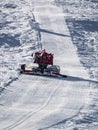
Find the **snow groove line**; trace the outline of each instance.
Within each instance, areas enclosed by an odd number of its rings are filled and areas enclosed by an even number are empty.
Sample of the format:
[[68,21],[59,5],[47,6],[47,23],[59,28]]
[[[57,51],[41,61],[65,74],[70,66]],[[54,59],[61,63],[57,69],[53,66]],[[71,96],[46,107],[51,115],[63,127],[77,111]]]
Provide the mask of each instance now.
[[34,112],[32,111],[21,117],[21,119],[11,125],[7,127],[2,129],[3,130],[11,130],[16,127],[20,125],[27,120],[33,115],[44,109],[49,103],[56,92],[58,88],[59,88],[61,83],[63,82],[61,81],[59,81],[59,84],[57,81],[57,85],[53,92],[49,97],[47,100],[48,101],[44,103],[43,106],[42,106],[37,110]]
[[19,78],[21,74],[19,73],[17,77],[15,77],[7,83],[4,85],[4,89],[5,88],[11,84],[13,82],[19,79]]
[[65,122],[70,120],[73,119],[73,118],[78,116],[80,112],[83,108],[83,106],[81,106],[78,112],[74,115],[66,119],[60,121],[56,123],[46,127],[38,129],[39,130],[45,130],[58,125],[62,123],[66,123]]
[[18,80],[18,79],[20,75],[18,77],[14,78],[4,85],[5,86],[0,88],[2,88],[0,92],[0,95],[4,90],[8,90],[5,88],[8,86],[13,82],[17,80]]

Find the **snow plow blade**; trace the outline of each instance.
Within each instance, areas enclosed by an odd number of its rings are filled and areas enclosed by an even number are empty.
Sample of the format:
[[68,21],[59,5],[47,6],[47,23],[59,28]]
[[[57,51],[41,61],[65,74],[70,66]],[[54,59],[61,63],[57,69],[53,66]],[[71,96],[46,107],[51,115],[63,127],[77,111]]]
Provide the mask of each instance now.
[[20,74],[33,75],[40,76],[53,77],[62,77],[66,78],[68,76],[66,75],[60,74],[59,71],[56,71],[52,72],[54,71],[50,72],[52,71],[49,72],[50,67],[47,72],[47,68],[44,72],[45,73],[41,73],[40,69],[38,68],[26,69],[25,66],[27,65],[23,64],[25,65],[21,65],[21,67]]
[[39,76],[52,77],[56,77],[60,78],[58,77],[67,78],[67,75],[66,75],[55,73],[50,74],[46,73],[41,74],[43,73],[33,73],[35,72],[28,70],[24,70],[26,71],[20,71],[20,74],[32,75]]

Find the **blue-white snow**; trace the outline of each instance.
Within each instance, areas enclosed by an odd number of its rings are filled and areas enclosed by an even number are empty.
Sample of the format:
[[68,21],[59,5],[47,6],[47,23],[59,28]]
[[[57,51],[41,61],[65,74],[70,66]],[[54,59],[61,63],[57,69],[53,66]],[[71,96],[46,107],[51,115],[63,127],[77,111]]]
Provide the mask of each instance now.
[[[16,0],[4,0],[0,2],[0,130],[98,130],[98,42],[97,44],[98,38],[97,37],[98,33],[97,16],[98,12],[97,10],[98,4],[90,1],[81,1],[75,0],[74,2],[71,0]],[[59,65],[61,69],[61,73],[68,75],[68,78],[64,79],[25,75],[21,75],[18,73],[19,71],[20,64],[32,62],[31,53],[34,51],[44,49],[54,54],[54,64]],[[49,33],[39,32],[39,27],[42,29],[48,30]],[[62,35],[66,35],[65,37]]]

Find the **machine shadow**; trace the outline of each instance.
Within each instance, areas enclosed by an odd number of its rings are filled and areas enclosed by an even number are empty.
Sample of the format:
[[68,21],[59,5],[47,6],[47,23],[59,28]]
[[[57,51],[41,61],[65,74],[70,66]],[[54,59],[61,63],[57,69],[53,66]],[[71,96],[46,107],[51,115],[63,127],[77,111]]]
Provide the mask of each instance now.
[[[68,76],[66,77],[50,77],[51,78],[60,80],[71,81],[76,82],[80,81],[87,82],[97,83],[98,85],[98,81],[89,79],[81,78],[83,77],[72,76]],[[46,76],[48,77],[50,76]]]
[[74,82],[80,81],[84,81],[82,82],[86,81],[87,82],[98,83],[98,81],[89,79],[87,79],[80,77],[72,76],[68,76],[66,79],[66,80],[71,81],[76,81]]
[[69,37],[71,36],[67,35],[55,32],[44,29],[35,27],[34,29],[35,29],[40,32],[52,34],[52,35],[56,35],[64,37]]
[[74,76],[70,76],[66,75],[66,77],[58,76],[42,75],[37,74],[39,75],[36,74],[29,74],[31,73],[27,74],[26,73],[23,75],[28,75],[42,77],[52,79],[54,79],[55,81],[55,79],[64,81],[68,81],[79,82],[79,81],[88,82],[97,83],[98,85],[98,81],[96,80],[87,79],[80,77]]

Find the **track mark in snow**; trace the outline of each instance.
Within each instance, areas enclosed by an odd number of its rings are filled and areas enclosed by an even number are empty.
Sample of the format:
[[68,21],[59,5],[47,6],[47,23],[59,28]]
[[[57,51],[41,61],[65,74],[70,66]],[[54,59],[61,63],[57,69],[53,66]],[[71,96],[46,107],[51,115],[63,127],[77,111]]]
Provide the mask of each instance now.
[[48,129],[55,126],[59,125],[63,123],[66,123],[66,121],[70,120],[79,115],[80,112],[83,108],[83,106],[81,106],[78,112],[74,115],[70,117],[58,122],[47,127],[45,127],[37,130],[43,130]]
[[56,85],[54,86],[56,86],[49,97],[48,98],[46,102],[38,109],[35,111],[31,111],[29,112],[25,115],[21,117],[21,119],[9,126],[1,130],[11,130],[16,127],[20,125],[24,122],[26,121],[35,114],[44,109],[49,103],[56,92],[58,88],[59,88],[61,83],[63,82],[61,81],[58,82],[60,83],[56,82]]
[[11,80],[7,83],[5,83],[5,84],[1,91],[0,92],[0,93],[5,90],[12,91],[5,88],[8,86],[13,82],[17,80],[18,80],[19,76],[17,77],[16,77]]

